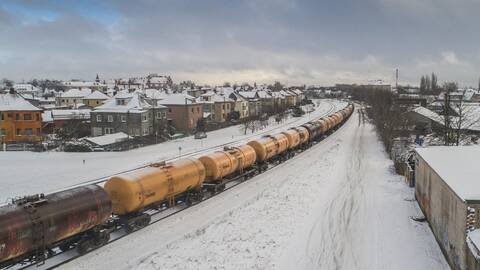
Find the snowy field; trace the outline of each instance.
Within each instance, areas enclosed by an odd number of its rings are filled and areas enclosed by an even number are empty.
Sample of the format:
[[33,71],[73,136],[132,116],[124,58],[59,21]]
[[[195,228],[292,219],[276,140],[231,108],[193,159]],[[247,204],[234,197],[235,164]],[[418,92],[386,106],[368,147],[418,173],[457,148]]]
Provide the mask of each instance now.
[[[315,111],[300,118],[290,118],[279,124],[271,120],[269,126],[252,134],[250,132],[245,135],[239,126],[234,126],[208,133],[208,137],[202,140],[195,140],[192,136],[159,144],[123,152],[66,153],[62,152],[46,152],[42,153],[26,152],[0,152],[0,204],[6,203],[9,198],[42,192],[47,193],[68,187],[86,181],[107,176],[148,164],[177,157],[180,155],[185,156],[199,150],[232,142],[234,145],[244,143],[248,140],[269,132],[279,132],[289,127],[297,126],[315,118],[340,109],[346,106],[346,102],[321,100]],[[205,153],[213,152],[213,149],[208,149]],[[178,147],[182,148],[180,153]]]
[[413,222],[409,217],[420,215],[416,202],[412,201],[414,192],[404,184],[402,178],[393,174],[392,162],[388,159],[371,125],[360,120],[359,115],[355,113],[345,126],[325,140],[308,151],[269,171],[215,197],[165,220],[144,229],[65,265],[63,269],[384,269],[449,269],[427,223]]

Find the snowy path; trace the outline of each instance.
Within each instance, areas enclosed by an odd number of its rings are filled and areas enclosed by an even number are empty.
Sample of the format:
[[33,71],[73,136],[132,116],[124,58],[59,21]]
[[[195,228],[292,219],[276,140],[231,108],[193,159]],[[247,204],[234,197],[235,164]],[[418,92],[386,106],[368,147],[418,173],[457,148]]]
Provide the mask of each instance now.
[[182,147],[181,152],[182,156],[207,148],[233,142],[239,144],[267,132],[278,132],[293,126],[297,126],[331,111],[343,108],[346,102],[321,100],[315,111],[300,118],[289,118],[283,123],[277,124],[273,122],[267,127],[254,133],[243,134],[238,125],[210,132],[207,138],[202,140],[195,140],[192,136],[159,144],[123,152],[68,153],[58,152],[35,153],[31,152],[0,152],[0,204],[13,197],[43,192],[47,193],[86,181],[115,174],[126,170],[136,168],[154,162],[178,157],[179,153],[178,147]]
[[356,113],[342,129],[311,149],[268,172],[162,222],[154,225],[66,265],[64,269],[290,269],[449,269],[427,225],[411,221],[409,217],[418,214],[416,203],[406,200],[413,197],[412,190],[405,186],[401,178],[391,173],[392,166],[378,141],[371,125],[363,123]]

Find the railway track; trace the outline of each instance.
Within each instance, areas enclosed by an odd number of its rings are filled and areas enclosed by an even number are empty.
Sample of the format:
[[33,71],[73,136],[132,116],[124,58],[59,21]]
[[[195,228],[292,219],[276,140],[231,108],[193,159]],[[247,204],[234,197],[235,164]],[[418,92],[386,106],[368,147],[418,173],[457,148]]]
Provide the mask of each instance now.
[[[224,190],[216,193],[210,193],[199,202],[188,207],[184,202],[173,207],[146,211],[151,217],[151,221],[147,226],[154,224],[181,212],[191,207],[208,200],[248,180],[243,173],[242,175],[228,181]],[[41,264],[34,263],[28,265],[14,266],[9,269],[53,269],[66,264],[95,250],[93,249],[83,254],[78,254],[76,250],[72,249],[67,251],[61,251],[58,247],[52,251],[56,252]],[[181,156],[167,160],[170,161],[186,156],[190,156],[207,152],[229,145],[260,136],[274,131],[281,128],[285,128],[284,126],[280,126],[259,133],[226,143],[213,146],[200,150],[191,152]],[[131,234],[132,233],[126,233],[123,227],[118,227],[111,233],[111,237],[108,243],[98,248],[102,248],[123,238]],[[105,182],[110,176],[100,178],[79,183],[66,188],[66,189],[88,184],[99,184]],[[317,118],[327,116],[337,109],[332,103],[328,111],[316,117]],[[267,171],[273,169],[284,162],[279,162],[274,164],[269,164]],[[308,123],[308,119],[299,119],[295,121],[293,121],[288,125],[292,125],[303,120]],[[150,165],[147,165],[124,171],[125,172],[130,172]],[[343,126],[343,124],[328,133],[327,136],[334,132]]]
[[[254,134],[250,135],[225,143],[216,145],[186,153],[173,158],[162,160],[157,160],[147,164],[130,169],[118,172],[114,174],[85,181],[80,182],[63,188],[55,191],[54,192],[62,191],[68,189],[80,186],[90,184],[100,184],[108,180],[113,175],[126,173],[150,166],[153,163],[164,161],[168,162],[176,160],[182,158],[196,155],[209,152],[213,150],[217,150],[230,145],[234,144],[257,137],[267,134],[271,133],[276,130],[285,128],[285,126],[279,126],[274,128]],[[336,107],[331,102],[328,111],[316,117],[317,118],[322,117],[328,115],[336,110]],[[311,120],[300,118],[288,124],[289,125],[293,125],[300,122],[305,121],[301,125]]]

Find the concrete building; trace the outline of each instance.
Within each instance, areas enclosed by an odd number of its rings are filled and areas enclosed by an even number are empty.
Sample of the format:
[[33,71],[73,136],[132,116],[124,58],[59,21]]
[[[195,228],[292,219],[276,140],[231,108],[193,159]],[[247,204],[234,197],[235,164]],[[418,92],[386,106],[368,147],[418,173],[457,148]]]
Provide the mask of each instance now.
[[429,223],[436,238],[452,269],[458,270],[463,269],[480,269],[478,250],[473,247],[480,245],[480,238],[466,236],[480,228],[480,182],[478,178],[477,162],[480,158],[480,147],[474,146],[453,147],[439,146],[440,147],[416,148],[415,173],[415,194],[420,207]]
[[42,141],[42,116],[41,118],[42,109],[40,109],[31,104],[20,95],[12,91],[12,92],[5,94],[0,94],[0,143],[38,142]]
[[167,118],[167,123],[172,126],[181,131],[186,132],[191,132],[196,128],[198,120],[203,118],[203,104],[197,102],[195,98],[189,95],[185,94],[170,94],[163,99],[158,102],[159,104],[168,107]]
[[149,103],[145,96],[139,92],[131,93],[123,91],[117,94],[114,98],[108,100],[102,105],[95,108],[91,113],[91,122],[92,136],[100,136],[102,135],[123,132],[132,137],[159,136],[165,133],[167,108],[159,105],[155,106]]
[[262,103],[258,94],[256,91],[239,91],[238,94],[243,98],[248,101],[249,115],[251,117],[255,117],[259,116],[263,113],[262,108]]
[[212,91],[210,91],[200,96],[196,101],[203,104],[204,117],[218,123],[223,123],[229,120],[230,115],[234,110],[234,101],[227,96],[218,94]]

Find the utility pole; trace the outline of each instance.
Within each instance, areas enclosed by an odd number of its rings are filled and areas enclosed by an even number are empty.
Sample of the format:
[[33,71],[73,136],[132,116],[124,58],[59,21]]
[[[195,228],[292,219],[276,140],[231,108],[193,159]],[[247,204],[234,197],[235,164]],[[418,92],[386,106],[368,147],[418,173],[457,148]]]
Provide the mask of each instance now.
[[398,83],[399,71],[397,67],[396,72],[396,81],[395,84],[397,90],[398,88]]

